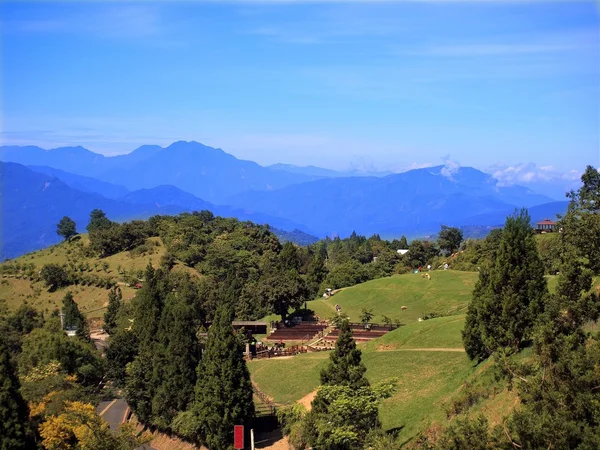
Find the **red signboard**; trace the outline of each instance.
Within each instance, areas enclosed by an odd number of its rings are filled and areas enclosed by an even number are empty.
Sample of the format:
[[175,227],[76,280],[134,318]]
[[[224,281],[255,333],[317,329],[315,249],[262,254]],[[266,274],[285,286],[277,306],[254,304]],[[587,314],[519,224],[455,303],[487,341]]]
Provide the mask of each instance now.
[[234,425],[234,448],[237,450],[243,450],[244,448],[244,426],[242,425]]

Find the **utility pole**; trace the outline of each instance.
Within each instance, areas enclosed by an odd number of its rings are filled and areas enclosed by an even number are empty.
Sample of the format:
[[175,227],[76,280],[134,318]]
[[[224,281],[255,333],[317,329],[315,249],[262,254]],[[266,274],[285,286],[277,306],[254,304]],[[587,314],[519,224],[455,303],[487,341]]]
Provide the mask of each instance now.
[[255,450],[254,439],[254,430],[252,429],[250,430],[251,446],[251,450]]

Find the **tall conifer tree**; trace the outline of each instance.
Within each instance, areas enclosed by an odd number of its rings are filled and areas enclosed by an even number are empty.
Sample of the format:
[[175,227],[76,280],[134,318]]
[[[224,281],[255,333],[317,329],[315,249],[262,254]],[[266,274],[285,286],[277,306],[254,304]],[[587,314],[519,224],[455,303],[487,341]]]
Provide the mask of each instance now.
[[200,422],[200,434],[206,446],[212,450],[223,450],[231,448],[233,440],[233,425],[243,425],[253,418],[255,412],[252,395],[252,387],[248,370],[242,354],[243,350],[241,343],[234,335],[231,323],[233,316],[229,305],[221,305],[217,310],[214,320],[209,330],[207,344],[198,368],[198,381],[196,387],[196,397],[195,410]]
[[152,403],[156,390],[156,385],[153,381],[153,362],[156,349],[157,334],[166,294],[170,290],[167,276],[160,269],[155,271],[149,262],[146,269],[143,287],[138,292],[133,302],[134,312],[134,320],[132,328],[138,341],[138,354],[132,362],[129,369],[129,375],[126,382],[126,398],[132,409],[143,423],[150,423],[152,419]]
[[15,373],[14,367],[11,363],[8,348],[5,343],[3,337],[0,337],[0,449],[22,449],[29,448],[27,445],[27,438],[26,427],[28,420],[28,408],[19,390],[19,381]]
[[321,371],[320,377],[322,385],[345,385],[354,388],[369,386],[369,383],[365,376],[366,368],[361,360],[361,351],[356,348],[356,343],[353,338],[352,334],[348,321],[345,320],[341,322],[340,331],[336,344],[335,350],[331,353],[329,365]]
[[103,327],[106,332],[110,334],[116,329],[117,323],[118,312],[121,305],[122,295],[120,288],[113,288],[109,293],[108,300],[108,304],[107,309],[104,316],[104,322]]
[[156,425],[164,429],[170,428],[172,421],[179,411],[185,411],[194,399],[194,392],[196,381],[196,371],[200,357],[200,348],[196,333],[200,324],[196,320],[198,313],[195,307],[198,296],[197,288],[189,278],[184,278],[178,284],[176,292],[168,295],[165,304],[157,337],[158,343],[154,358],[153,384],[157,386],[152,404],[153,420]]
[[523,340],[529,339],[535,320],[544,311],[544,301],[547,294],[547,285],[544,275],[544,268],[538,252],[533,230],[530,225],[530,219],[528,211],[524,209],[507,218],[503,231],[499,249],[493,265],[488,269],[482,268],[467,314],[466,325],[462,335],[466,350],[471,359],[484,359],[496,350],[504,348],[517,351]]
[[89,340],[89,332],[86,320],[82,313],[80,311],[77,304],[74,300],[72,294],[69,290],[63,299],[62,312],[64,314],[63,319],[63,326],[65,329],[72,328],[76,328],[77,337],[78,336]]

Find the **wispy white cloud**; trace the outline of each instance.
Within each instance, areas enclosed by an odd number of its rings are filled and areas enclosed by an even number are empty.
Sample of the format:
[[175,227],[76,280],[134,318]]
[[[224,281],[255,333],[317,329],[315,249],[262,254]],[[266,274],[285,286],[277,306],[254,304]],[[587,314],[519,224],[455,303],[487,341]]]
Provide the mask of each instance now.
[[444,163],[444,166],[441,171],[441,174],[445,177],[453,181],[454,180],[453,175],[457,173],[460,169],[460,164],[458,161],[451,159],[450,155],[445,155],[442,159]]
[[576,181],[580,179],[582,171],[577,169],[561,170],[551,165],[538,166],[534,163],[530,162],[511,165],[500,163],[490,166],[487,170],[492,176],[498,180],[498,186],[507,186],[519,184],[530,184],[540,182],[551,182],[555,181],[566,182]]

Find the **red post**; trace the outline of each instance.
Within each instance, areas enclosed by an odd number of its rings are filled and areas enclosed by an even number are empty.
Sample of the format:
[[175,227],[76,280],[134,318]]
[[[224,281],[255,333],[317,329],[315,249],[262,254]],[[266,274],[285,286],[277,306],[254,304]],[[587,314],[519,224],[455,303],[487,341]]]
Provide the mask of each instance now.
[[243,450],[244,448],[244,426],[242,425],[234,425],[234,449],[239,450]]

